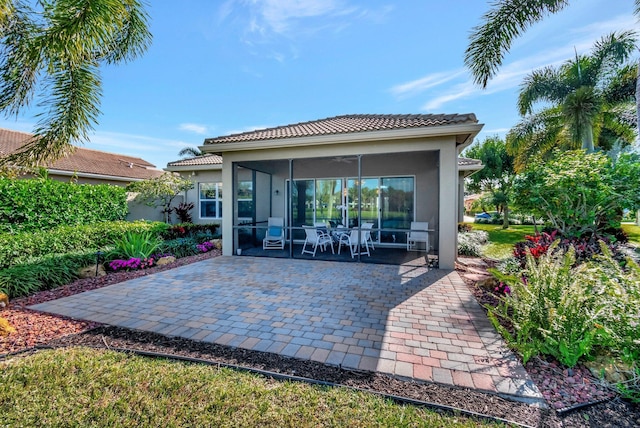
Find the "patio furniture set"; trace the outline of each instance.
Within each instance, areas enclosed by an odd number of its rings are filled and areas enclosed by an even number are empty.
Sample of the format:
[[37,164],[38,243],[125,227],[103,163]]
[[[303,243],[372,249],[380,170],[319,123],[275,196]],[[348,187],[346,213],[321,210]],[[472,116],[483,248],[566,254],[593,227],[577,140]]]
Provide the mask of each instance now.
[[[302,254],[310,254],[315,258],[318,248],[323,252],[330,248],[335,255],[334,243],[336,245],[339,255],[343,246],[348,246],[352,259],[357,255],[364,255],[371,256],[370,250],[375,250],[374,242],[372,236],[373,223],[363,223],[360,227],[350,228],[340,225],[332,227],[322,222],[316,222],[313,226],[303,225],[305,233],[305,239],[302,250]],[[266,234],[263,240],[263,249],[284,249],[285,243],[285,236],[284,219],[280,217],[269,217]],[[411,222],[411,228],[407,234],[407,251],[420,251],[420,244],[424,244],[424,251],[429,252],[429,235],[428,222]]]

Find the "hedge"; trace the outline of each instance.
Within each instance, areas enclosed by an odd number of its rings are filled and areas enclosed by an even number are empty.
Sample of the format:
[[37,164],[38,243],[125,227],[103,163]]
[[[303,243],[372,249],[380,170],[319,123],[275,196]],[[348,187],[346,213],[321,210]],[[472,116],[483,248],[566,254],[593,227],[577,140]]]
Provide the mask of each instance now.
[[25,232],[13,234],[5,233],[0,235],[0,270],[13,266],[30,262],[34,258],[55,254],[61,254],[82,251],[94,251],[113,245],[114,241],[120,238],[127,232],[137,233],[150,230],[160,234],[169,227],[165,223],[140,221],[133,222],[115,221],[89,225],[69,226],[61,226],[47,231]]
[[92,224],[107,221],[125,220],[128,211],[126,190],[121,187],[105,184],[93,185],[62,182],[49,179],[12,179],[0,176],[0,233],[5,232],[15,233],[20,232],[52,229],[62,225],[73,225]]

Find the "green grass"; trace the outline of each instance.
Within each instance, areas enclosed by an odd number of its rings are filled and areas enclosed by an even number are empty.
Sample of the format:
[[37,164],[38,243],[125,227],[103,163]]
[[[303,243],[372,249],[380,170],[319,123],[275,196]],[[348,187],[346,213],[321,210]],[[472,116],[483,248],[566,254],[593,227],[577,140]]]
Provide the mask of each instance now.
[[524,235],[534,235],[534,225],[512,225],[507,229],[502,229],[502,225],[478,224],[472,222],[473,230],[483,230],[489,232],[489,239],[490,243],[483,249],[483,255],[490,258],[497,259],[503,259],[512,255],[513,249],[513,245],[517,242],[524,240]]
[[640,245],[640,226],[638,226],[634,224],[624,223],[626,224],[622,224],[622,228],[627,234],[630,242],[637,245]]
[[362,427],[368,426],[473,427],[487,425],[460,416],[444,415],[413,406],[401,406],[373,395],[340,388],[316,387],[300,383],[282,382],[218,367],[177,362],[82,348],[42,351],[27,357],[16,357],[0,363],[0,402],[2,426],[164,426],[267,426],[280,427],[337,426]]

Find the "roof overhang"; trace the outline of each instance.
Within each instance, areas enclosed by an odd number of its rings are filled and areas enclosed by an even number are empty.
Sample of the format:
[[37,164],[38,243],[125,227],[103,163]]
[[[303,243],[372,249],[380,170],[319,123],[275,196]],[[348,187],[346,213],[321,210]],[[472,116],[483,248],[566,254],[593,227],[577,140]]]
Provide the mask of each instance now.
[[461,171],[464,178],[465,178],[470,176],[478,172],[486,166],[482,164],[475,164],[473,165],[459,165],[458,170],[460,173]]
[[342,144],[410,139],[428,138],[446,136],[456,136],[456,146],[460,150],[469,145],[482,128],[483,124],[472,123],[474,124],[461,124],[416,128],[386,130],[313,136],[236,142],[207,144],[205,139],[205,144],[198,148],[204,152],[222,155],[226,152],[265,150],[307,146]]
[[145,178],[134,178],[130,177],[114,176],[99,174],[72,171],[52,169],[48,169],[48,173],[51,175],[69,176],[70,177],[75,176],[81,178],[88,178],[106,180],[128,182],[139,181],[143,181]]
[[165,171],[176,172],[203,171],[222,170],[222,164],[209,164],[205,165],[188,165],[172,166],[168,166],[164,169]]

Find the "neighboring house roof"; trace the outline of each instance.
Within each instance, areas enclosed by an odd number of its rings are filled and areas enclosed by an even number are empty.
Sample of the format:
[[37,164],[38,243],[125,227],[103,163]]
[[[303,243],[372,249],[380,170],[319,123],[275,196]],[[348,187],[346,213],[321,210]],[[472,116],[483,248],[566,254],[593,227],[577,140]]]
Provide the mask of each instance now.
[[[44,165],[51,173],[70,174],[74,173],[79,176],[127,181],[137,181],[157,177],[163,174],[162,170],[156,169],[154,165],[140,158],[78,147],[73,153],[65,157]],[[0,128],[0,157],[7,156],[17,151],[32,138],[32,134],[4,129]]]
[[344,115],[295,124],[205,139],[205,145],[281,139],[330,135],[416,128],[435,127],[440,126],[478,123],[474,113],[466,114],[423,114],[401,115],[364,114]]
[[206,154],[206,155],[194,157],[186,159],[182,159],[177,161],[169,162],[166,167],[180,167],[197,166],[222,165],[223,160],[221,156],[213,154]]

